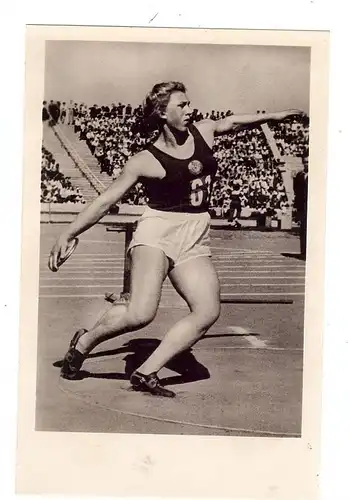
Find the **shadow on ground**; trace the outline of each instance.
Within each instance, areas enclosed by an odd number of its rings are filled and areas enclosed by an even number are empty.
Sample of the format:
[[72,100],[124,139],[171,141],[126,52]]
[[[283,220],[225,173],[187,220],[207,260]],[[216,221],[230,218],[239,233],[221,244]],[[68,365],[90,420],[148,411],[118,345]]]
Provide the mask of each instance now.
[[[127,354],[123,359],[125,362],[125,373],[112,372],[108,373],[94,373],[84,370],[80,371],[75,380],[82,380],[86,378],[91,378],[121,380],[129,380],[133,371],[143,364],[159,345],[161,340],[152,338],[147,339],[141,338],[130,340],[120,348],[106,351],[100,351],[90,354],[87,359],[91,359],[108,356],[113,356],[125,353]],[[206,379],[210,378],[209,370],[196,359],[191,349],[188,349],[175,357],[166,364],[164,367],[178,374],[177,375],[166,377],[161,380],[163,385],[182,384]],[[64,360],[60,360],[52,364],[60,368]]]

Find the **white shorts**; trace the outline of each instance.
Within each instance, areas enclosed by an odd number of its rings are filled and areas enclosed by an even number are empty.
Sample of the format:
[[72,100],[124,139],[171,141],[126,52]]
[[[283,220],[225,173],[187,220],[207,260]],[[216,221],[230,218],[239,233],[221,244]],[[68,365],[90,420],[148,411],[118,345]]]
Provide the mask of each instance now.
[[210,216],[207,212],[196,214],[168,212],[156,210],[147,207],[139,220],[131,242],[128,251],[137,246],[143,245],[161,249],[170,260],[173,267],[191,259],[204,256],[211,257],[209,232],[210,230]]

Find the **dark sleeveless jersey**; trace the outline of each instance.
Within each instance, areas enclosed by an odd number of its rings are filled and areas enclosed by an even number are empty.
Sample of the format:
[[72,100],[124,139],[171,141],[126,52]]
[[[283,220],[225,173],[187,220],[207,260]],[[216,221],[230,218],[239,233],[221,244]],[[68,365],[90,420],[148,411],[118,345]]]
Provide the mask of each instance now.
[[144,186],[149,200],[148,206],[154,209],[165,211],[196,213],[204,212],[208,211],[211,192],[217,168],[217,163],[210,148],[198,130],[194,125],[190,125],[189,129],[194,138],[194,153],[189,159],[178,159],[171,156],[152,145],[147,148],[161,164],[166,173],[164,179],[154,179],[144,177],[140,179]]

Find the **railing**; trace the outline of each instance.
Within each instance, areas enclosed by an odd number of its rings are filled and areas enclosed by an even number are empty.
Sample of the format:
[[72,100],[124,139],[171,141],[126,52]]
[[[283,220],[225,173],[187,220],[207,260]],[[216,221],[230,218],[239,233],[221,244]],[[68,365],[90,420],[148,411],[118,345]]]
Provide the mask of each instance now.
[[293,179],[294,174],[303,168],[302,163],[300,158],[285,155],[281,155],[273,134],[267,123],[261,124],[261,126],[268,144],[272,152],[275,159],[279,161],[278,167],[280,171],[289,206],[286,217],[285,227],[282,228],[291,229],[292,227],[292,210],[294,198]]
[[[41,223],[57,223],[66,224],[72,222],[76,217],[86,206],[85,204],[67,202],[69,203],[41,203],[40,216]],[[118,223],[136,222],[145,210],[146,206],[133,206],[126,204],[118,205],[118,214],[108,214],[101,219],[98,223],[103,225],[108,226]],[[253,229],[279,229],[281,230],[292,229],[287,227],[285,219],[282,215],[278,218],[264,217],[260,217],[256,215],[252,215],[249,217],[242,217],[240,220],[242,227]],[[219,218],[214,217],[211,221],[211,225],[212,229],[217,229],[230,227],[225,217]]]
[[261,123],[261,128],[263,131],[267,142],[272,152],[275,159],[277,160],[281,160],[281,155],[278,148],[272,132],[267,123],[263,123],[262,125]]
[[56,136],[67,153],[72,159],[78,168],[85,177],[90,183],[93,188],[100,194],[105,191],[106,187],[99,178],[98,179],[81,157],[64,133],[59,125],[55,124],[51,126]]

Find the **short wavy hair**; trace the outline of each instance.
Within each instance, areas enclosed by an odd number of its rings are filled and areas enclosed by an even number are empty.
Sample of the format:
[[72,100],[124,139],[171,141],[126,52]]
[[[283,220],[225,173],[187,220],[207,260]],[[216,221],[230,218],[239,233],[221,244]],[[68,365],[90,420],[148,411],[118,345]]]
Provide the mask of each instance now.
[[169,102],[171,94],[175,92],[182,92],[186,94],[187,90],[185,86],[182,82],[170,81],[168,82],[163,82],[156,84],[146,96],[143,106],[143,111],[144,119],[149,127],[152,129],[159,129],[162,123],[161,115],[165,110]]

